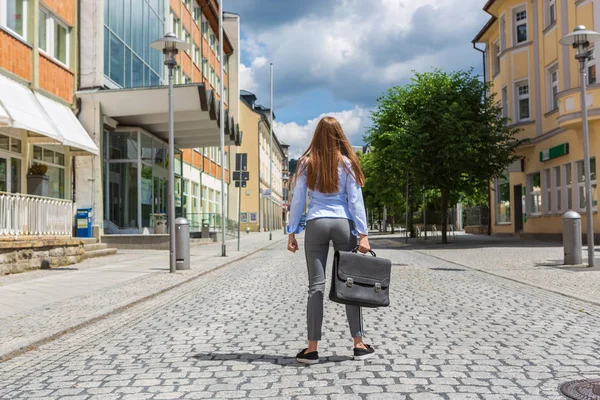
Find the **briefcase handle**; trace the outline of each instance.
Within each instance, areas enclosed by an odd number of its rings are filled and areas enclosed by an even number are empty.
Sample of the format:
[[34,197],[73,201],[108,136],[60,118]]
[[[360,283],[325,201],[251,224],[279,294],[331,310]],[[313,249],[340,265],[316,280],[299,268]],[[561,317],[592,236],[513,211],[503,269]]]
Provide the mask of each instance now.
[[[374,257],[376,257],[376,253],[371,249],[370,248],[369,253]],[[358,251],[359,246],[357,246],[350,252],[357,253]]]

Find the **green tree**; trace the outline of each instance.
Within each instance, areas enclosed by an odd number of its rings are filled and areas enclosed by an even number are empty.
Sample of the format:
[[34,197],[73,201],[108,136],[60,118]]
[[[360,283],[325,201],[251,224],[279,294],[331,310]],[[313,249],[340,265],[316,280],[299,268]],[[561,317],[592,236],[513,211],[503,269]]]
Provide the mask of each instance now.
[[373,124],[366,137],[367,142],[373,147],[374,158],[389,157],[386,168],[378,171],[379,179],[389,184],[406,175],[415,186],[439,190],[441,197],[442,227],[442,241],[447,244],[447,208],[456,203],[460,195],[478,197],[490,180],[501,175],[508,165],[516,159],[515,151],[524,141],[517,139],[518,129],[508,126],[507,119],[502,117],[501,108],[493,95],[486,96],[490,91],[490,86],[479,79],[472,71],[446,72],[437,70],[426,73],[417,73],[408,85],[390,88],[380,99],[372,116]]

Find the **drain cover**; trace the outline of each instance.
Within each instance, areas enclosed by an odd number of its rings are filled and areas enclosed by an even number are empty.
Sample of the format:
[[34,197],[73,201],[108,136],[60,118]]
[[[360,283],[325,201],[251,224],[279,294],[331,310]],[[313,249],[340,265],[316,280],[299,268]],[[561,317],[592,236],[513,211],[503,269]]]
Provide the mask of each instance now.
[[572,399],[577,400],[600,400],[600,378],[595,380],[584,380],[572,381],[564,383],[560,388],[561,393],[566,396]]

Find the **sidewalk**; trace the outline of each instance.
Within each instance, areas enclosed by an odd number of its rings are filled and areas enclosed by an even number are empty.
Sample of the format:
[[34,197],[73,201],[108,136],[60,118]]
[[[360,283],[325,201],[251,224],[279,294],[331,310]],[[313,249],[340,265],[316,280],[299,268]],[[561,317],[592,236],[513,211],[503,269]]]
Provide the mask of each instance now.
[[47,270],[41,270],[0,277],[0,360],[65,332],[84,325],[119,310],[179,286],[206,273],[248,256],[268,246],[280,243],[286,238],[280,230],[273,232],[273,240],[269,242],[269,232],[242,234],[239,253],[237,249],[237,239],[227,240],[227,257],[221,257],[221,243],[190,248],[192,270],[169,273],[169,252],[153,250],[120,250],[117,255],[88,260],[72,266]]
[[[416,242],[411,238],[406,246],[404,237],[400,235],[374,235],[370,243],[375,249],[382,246],[415,251],[471,269],[498,276],[595,304],[600,305],[600,260],[598,256],[600,249],[596,249],[596,265],[594,269],[563,266],[564,252],[562,243],[526,240],[510,237],[498,237],[483,235],[457,234],[455,242],[445,245],[440,244],[441,237]],[[583,246],[583,262],[587,264],[587,248]]]

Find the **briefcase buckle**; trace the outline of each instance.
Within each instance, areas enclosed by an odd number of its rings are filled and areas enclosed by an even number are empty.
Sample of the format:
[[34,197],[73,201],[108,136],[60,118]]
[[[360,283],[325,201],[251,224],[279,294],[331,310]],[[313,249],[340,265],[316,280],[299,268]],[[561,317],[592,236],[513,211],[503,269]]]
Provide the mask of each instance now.
[[376,293],[380,293],[381,291],[381,285],[380,283],[376,283],[375,286],[375,291]]
[[353,279],[351,278],[347,278],[346,282],[346,286],[350,288],[353,286]]

